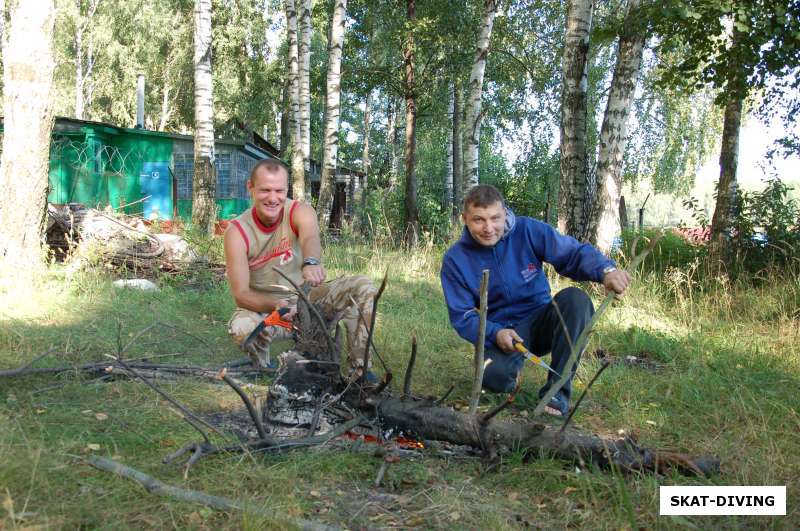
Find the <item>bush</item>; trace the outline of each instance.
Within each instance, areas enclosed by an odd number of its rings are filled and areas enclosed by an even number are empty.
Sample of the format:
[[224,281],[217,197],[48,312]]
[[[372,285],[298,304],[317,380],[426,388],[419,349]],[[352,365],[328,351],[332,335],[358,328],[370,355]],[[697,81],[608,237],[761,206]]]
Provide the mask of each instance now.
[[778,179],[774,178],[767,182],[766,188],[759,192],[738,192],[734,209],[735,213],[729,237],[730,241],[728,262],[732,267],[732,273],[755,273],[767,269],[784,269],[795,266],[800,258],[800,210],[796,202],[789,197],[790,188]]
[[654,238],[661,237],[654,249],[645,259],[640,267],[644,270],[650,272],[662,273],[671,268],[686,269],[693,266],[707,255],[707,247],[703,245],[693,244],[680,234],[675,231],[669,230],[663,232],[657,229],[646,229],[641,236],[636,229],[626,229],[622,234],[622,245],[617,254],[617,259],[623,265],[646,247],[647,243]]

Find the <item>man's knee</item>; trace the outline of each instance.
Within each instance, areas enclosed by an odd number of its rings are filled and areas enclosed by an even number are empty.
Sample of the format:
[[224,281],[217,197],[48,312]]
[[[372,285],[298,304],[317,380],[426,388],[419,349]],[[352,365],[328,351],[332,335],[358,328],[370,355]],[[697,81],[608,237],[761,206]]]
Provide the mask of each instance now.
[[264,318],[258,313],[246,310],[237,310],[230,319],[228,326],[228,332],[236,344],[241,344],[249,335],[261,321]]
[[335,308],[343,309],[351,305],[353,300],[360,307],[364,307],[374,299],[377,289],[371,279],[365,276],[350,276],[338,279],[331,283],[325,302]]
[[490,392],[499,393],[508,393],[513,391],[515,387],[518,374],[521,369],[521,365],[513,362],[510,358],[502,354],[494,356],[490,356],[486,358],[482,383],[482,387]]
[[554,298],[560,309],[564,313],[571,313],[582,314],[590,316],[594,314],[594,308],[592,300],[586,292],[579,288],[572,286],[558,292]]

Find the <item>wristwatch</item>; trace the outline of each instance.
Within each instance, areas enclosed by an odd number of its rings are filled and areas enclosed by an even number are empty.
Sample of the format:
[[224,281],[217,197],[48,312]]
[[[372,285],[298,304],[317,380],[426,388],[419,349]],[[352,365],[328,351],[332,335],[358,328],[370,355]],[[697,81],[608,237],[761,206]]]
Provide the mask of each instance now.
[[314,266],[321,265],[321,261],[319,259],[312,257],[305,257],[302,263],[301,269],[306,266]]
[[618,269],[614,266],[606,266],[602,271],[603,276],[604,276],[609,273],[616,271]]

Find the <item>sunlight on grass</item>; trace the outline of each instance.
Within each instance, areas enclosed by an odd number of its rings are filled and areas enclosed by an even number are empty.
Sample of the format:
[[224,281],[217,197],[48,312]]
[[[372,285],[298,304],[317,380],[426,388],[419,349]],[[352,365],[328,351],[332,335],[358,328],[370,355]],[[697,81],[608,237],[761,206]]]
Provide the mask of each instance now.
[[[508,529],[532,526],[548,528],[721,527],[749,526],[753,520],[726,518],[664,520],[656,516],[659,484],[787,484],[791,500],[798,495],[800,411],[800,290],[796,276],[754,287],[714,279],[702,285],[673,272],[661,276],[638,272],[631,290],[607,312],[590,338],[588,352],[599,348],[621,360],[631,355],[655,363],[655,370],[618,364],[605,371],[575,416],[574,424],[595,433],[635,435],[642,445],[719,456],[723,463],[722,475],[712,478],[628,476],[542,457],[523,463],[520,453],[506,454],[499,473],[484,474],[477,459],[407,458],[390,467],[380,490],[371,486],[382,459],[368,452],[354,453],[329,447],[274,456],[215,455],[197,465],[185,481],[181,467],[161,465],[161,458],[199,436],[160,398],[138,381],[95,382],[70,374],[0,379],[0,499],[4,501],[0,526],[91,527],[110,527],[284,528],[288,517],[299,517],[349,527],[491,528]],[[56,266],[38,281],[36,289],[6,286],[0,296],[0,370],[17,367],[54,347],[37,367],[89,362],[126,347],[128,356],[169,356],[169,361],[214,367],[242,355],[227,337],[226,322],[234,307],[225,285],[213,282],[187,284],[176,278],[156,278],[162,290],[152,293],[115,289],[107,272],[67,275]],[[430,245],[408,251],[345,243],[329,245],[324,256],[330,277],[362,273],[378,284],[388,269],[390,282],[380,302],[375,344],[398,385],[407,363],[412,336],[418,337],[419,353],[413,383],[414,392],[438,397],[453,385],[452,402],[465,402],[471,390],[473,349],[450,328],[438,278],[442,248]],[[118,459],[174,485],[253,502],[275,512],[275,519],[227,513],[147,495],[137,486],[92,470],[82,463],[82,457],[94,452]],[[162,384],[169,392],[200,413],[240,410],[240,400],[226,387],[186,379]],[[504,416],[524,420],[532,410],[545,375],[534,366],[525,368],[523,392]],[[574,392],[578,396],[600,364],[587,355],[579,367]],[[787,520],[765,519],[754,525],[789,526],[800,521],[800,508],[790,503]],[[573,284],[548,272],[555,291]],[[598,304],[604,294],[600,288],[582,285]],[[154,322],[166,324],[135,340],[131,338]],[[485,394],[483,405],[499,403],[503,396]],[[383,373],[382,362],[375,360],[375,371]]]

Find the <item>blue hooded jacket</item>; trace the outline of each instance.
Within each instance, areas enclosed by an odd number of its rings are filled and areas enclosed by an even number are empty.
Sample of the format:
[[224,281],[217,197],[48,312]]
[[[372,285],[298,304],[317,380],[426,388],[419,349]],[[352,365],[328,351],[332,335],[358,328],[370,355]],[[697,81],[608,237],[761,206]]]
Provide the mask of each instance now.
[[475,241],[465,225],[461,238],[445,253],[440,276],[451,323],[461,337],[474,344],[477,339],[479,324],[479,292],[483,268],[490,270],[486,335],[486,348],[493,348],[498,330],[515,327],[521,320],[535,312],[541,312],[552,300],[549,283],[542,269],[543,261],[552,264],[558,273],[577,281],[602,281],[604,269],[615,264],[591,245],[580,243],[572,237],[562,235],[546,223],[527,217],[516,218],[510,209],[506,209],[506,223],[504,235],[493,247],[486,247]]

